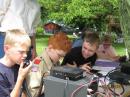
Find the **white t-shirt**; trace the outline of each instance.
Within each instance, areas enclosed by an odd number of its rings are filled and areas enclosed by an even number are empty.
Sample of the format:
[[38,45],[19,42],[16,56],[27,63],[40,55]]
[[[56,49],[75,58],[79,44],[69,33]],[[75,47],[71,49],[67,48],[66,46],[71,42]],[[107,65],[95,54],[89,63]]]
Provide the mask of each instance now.
[[38,0],[0,0],[0,22],[1,26],[0,27],[0,31],[4,31],[12,29],[20,29],[25,30],[31,37],[35,32],[34,30],[35,28],[38,24],[40,21],[40,7],[38,3],[36,1]]

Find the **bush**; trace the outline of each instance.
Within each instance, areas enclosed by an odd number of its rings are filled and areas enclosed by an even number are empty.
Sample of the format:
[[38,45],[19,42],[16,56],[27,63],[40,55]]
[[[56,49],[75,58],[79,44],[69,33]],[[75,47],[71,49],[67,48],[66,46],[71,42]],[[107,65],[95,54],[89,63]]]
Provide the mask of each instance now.
[[36,28],[36,35],[43,35],[44,30],[43,27],[39,26]]

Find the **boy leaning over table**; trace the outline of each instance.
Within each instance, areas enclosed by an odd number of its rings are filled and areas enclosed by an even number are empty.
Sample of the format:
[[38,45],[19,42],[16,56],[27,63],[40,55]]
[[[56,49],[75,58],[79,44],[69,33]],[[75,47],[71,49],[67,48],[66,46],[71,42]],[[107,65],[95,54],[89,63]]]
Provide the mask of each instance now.
[[42,54],[33,60],[33,63],[37,64],[38,70],[37,72],[30,72],[26,78],[26,83],[25,87],[27,91],[28,88],[29,92],[27,93],[26,91],[27,97],[29,94],[33,97],[39,97],[39,95],[43,97],[44,93],[44,87],[42,78],[48,76],[50,73],[51,68],[55,66],[59,65],[59,60],[64,57],[67,52],[71,49],[71,45],[72,45],[71,41],[68,37],[64,32],[57,32],[57,33],[51,36],[48,41],[48,45],[44,50]]

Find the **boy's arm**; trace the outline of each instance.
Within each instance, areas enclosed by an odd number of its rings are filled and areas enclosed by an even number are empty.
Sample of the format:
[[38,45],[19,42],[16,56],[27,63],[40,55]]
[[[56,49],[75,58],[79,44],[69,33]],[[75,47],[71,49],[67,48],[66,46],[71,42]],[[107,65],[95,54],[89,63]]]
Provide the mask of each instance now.
[[14,88],[11,93],[10,96],[13,97],[18,97],[20,93],[21,88],[24,78],[18,77],[17,81]]
[[20,64],[19,72],[18,73],[18,77],[15,85],[13,90],[12,91],[10,95],[12,97],[19,97],[19,96],[21,89],[22,84],[24,79],[31,68],[32,67],[32,63],[30,61],[30,65],[26,66],[28,67],[23,68],[23,64],[24,63]]

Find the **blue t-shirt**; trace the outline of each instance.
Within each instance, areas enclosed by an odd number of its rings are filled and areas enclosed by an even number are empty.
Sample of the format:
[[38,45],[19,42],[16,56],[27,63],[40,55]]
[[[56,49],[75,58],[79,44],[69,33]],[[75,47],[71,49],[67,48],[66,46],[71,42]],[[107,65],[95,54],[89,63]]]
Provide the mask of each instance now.
[[12,68],[8,67],[7,67],[1,63],[0,64],[0,97],[10,97],[10,94],[12,90],[13,89],[16,82],[17,77],[17,73],[18,69],[17,71],[15,67],[10,67]]
[[84,39],[80,38],[75,40],[74,41],[72,45],[72,48],[78,47],[82,46],[83,42],[83,40]]

